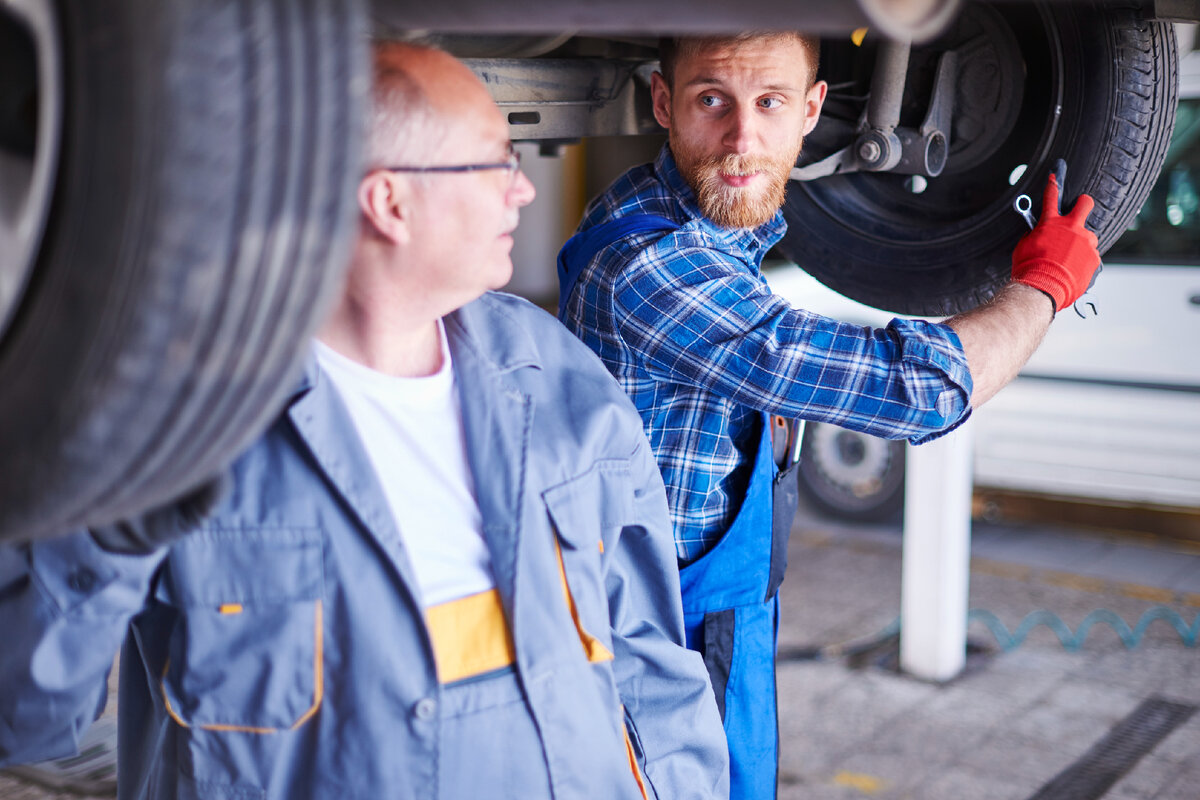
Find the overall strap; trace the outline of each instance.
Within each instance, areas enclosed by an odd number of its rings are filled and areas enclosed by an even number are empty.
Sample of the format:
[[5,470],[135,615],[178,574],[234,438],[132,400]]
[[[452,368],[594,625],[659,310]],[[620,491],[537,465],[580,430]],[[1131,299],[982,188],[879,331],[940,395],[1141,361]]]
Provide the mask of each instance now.
[[681,227],[678,223],[661,216],[646,214],[635,214],[612,219],[573,235],[564,245],[558,255],[557,266],[559,289],[558,319],[565,322],[566,304],[582,272],[598,252],[613,243],[633,234],[672,231]]

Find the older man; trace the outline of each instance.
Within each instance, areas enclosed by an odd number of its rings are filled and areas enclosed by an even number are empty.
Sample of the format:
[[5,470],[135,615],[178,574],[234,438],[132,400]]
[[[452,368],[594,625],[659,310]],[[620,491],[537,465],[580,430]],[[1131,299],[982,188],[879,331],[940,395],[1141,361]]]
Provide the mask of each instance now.
[[[224,500],[207,493],[188,499],[183,520],[171,510],[128,525],[0,551],[0,611],[7,639],[0,653],[0,761],[49,757],[68,752],[101,703],[105,672],[121,639],[119,795],[128,798],[569,798],[720,797],[727,792],[727,764],[720,722],[702,661],[684,647],[679,587],[663,486],[634,409],[594,356],[542,311],[516,298],[490,292],[510,279],[512,232],[535,191],[519,169],[503,117],[472,73],[445,53],[404,44],[379,48],[368,166],[357,193],[363,221],[344,295],[321,333],[305,378],[276,424],[234,466]],[[189,515],[212,513],[197,527]]]
[[680,564],[688,642],[704,654],[723,715],[731,752],[731,795],[738,798],[774,796],[777,752],[774,671],[777,589],[782,579],[791,511],[771,496],[795,491],[792,480],[777,481],[767,415],[820,420],[881,436],[922,442],[951,430],[1013,377],[1037,346],[1057,309],[1070,305],[1086,288],[1099,262],[1095,237],[1083,228],[1092,200],[1083,196],[1069,217],[1057,216],[1057,189],[1051,177],[1043,220],[1014,253],[1013,281],[987,305],[939,324],[897,320],[881,331],[846,325],[792,307],[771,292],[759,271],[760,260],[786,229],[780,210],[788,177],[806,135],[816,125],[827,89],[816,79],[817,40],[800,34],[778,33],[663,42],[660,72],[652,78],[653,110],[670,137],[655,163],[631,169],[589,205],[578,232],[560,254],[561,319],[602,358],[638,407],[666,483]]

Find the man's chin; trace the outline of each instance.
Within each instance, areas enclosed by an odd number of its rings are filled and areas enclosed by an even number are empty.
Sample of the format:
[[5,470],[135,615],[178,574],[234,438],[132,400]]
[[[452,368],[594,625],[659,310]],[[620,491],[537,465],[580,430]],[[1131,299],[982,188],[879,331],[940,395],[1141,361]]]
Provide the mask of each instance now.
[[759,227],[772,219],[783,204],[764,200],[759,202],[742,200],[731,202],[719,199],[701,200],[701,209],[707,219],[722,228],[737,229],[750,229]]
[[492,279],[488,286],[488,290],[499,290],[505,287],[512,279],[514,271],[511,259],[505,259],[501,262],[498,262],[495,268],[492,272]]
[[697,198],[704,216],[720,227],[736,229],[756,228],[771,220],[784,203],[786,181],[780,181],[773,175],[761,174],[756,177],[755,184],[766,184],[747,187],[733,187],[728,185],[716,171],[704,176],[699,183]]

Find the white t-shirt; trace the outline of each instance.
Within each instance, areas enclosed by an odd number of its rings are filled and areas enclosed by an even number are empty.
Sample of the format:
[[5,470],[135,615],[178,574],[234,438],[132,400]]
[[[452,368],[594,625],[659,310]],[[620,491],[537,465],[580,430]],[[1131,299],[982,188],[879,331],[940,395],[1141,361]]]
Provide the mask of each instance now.
[[459,398],[444,330],[439,322],[444,366],[433,376],[414,378],[397,377],[378,372],[339,354],[321,342],[316,342],[317,359],[345,402],[384,491],[418,580],[423,604],[427,607],[493,588],[494,582],[490,558],[482,533],[482,521],[467,460]]

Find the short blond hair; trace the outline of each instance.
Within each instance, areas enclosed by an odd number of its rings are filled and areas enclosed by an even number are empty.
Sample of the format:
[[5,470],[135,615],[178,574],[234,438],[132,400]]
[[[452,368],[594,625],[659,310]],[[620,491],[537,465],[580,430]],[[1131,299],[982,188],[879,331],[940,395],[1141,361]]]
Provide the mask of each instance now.
[[659,40],[659,52],[660,70],[669,88],[673,90],[675,68],[680,59],[694,55],[708,47],[760,40],[773,41],[794,40],[800,43],[806,55],[808,68],[805,89],[810,88],[815,82],[820,53],[820,39],[814,35],[798,31],[752,31],[731,35],[692,37],[666,37]]

